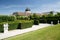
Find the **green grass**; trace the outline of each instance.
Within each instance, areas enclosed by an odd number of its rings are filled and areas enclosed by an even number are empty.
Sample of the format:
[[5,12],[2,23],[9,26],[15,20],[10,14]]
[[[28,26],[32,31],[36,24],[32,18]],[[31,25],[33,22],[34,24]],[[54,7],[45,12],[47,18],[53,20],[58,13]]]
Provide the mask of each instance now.
[[21,35],[14,36],[14,37],[7,38],[4,40],[60,40],[60,25],[56,25],[54,26],[48,27],[41,29],[31,32],[26,33]]

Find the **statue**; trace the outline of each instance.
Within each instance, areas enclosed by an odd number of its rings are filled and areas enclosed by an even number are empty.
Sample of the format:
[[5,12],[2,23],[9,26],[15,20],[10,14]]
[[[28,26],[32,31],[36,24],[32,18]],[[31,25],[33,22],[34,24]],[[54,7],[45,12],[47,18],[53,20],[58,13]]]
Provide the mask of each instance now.
[[59,21],[58,19],[58,23],[59,25]]
[[7,33],[8,31],[8,23],[7,23],[3,25],[4,27],[4,33]]
[[51,25],[53,25],[53,21],[51,21]]

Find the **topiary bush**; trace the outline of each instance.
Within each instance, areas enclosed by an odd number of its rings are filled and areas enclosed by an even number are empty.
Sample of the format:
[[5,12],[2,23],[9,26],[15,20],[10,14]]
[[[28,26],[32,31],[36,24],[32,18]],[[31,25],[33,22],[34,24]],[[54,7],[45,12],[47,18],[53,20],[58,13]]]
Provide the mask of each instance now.
[[32,27],[33,24],[33,20],[19,20],[12,23],[9,23],[9,30],[18,29],[23,29],[27,28]]
[[17,29],[19,23],[17,22],[10,22],[8,23],[9,25],[8,30],[12,30]]
[[33,21],[25,21],[27,20],[20,22],[18,26],[18,29],[23,29],[32,27],[33,23]]
[[34,20],[34,25],[39,25],[39,20]]

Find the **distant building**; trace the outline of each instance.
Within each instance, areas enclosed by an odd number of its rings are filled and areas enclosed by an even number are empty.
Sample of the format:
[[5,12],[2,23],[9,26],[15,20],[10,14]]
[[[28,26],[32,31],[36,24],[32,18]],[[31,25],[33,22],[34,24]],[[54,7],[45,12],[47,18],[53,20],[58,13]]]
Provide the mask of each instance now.
[[31,15],[31,11],[28,7],[27,9],[26,7],[25,12],[14,12],[13,15],[18,15],[23,16],[27,16]]
[[58,13],[54,11],[50,11],[51,12],[44,12],[40,14],[43,15],[47,15],[51,13],[52,12],[54,16],[55,15]]
[[[14,12],[13,15],[15,15],[26,16],[33,15],[30,9],[28,7],[27,9],[26,7],[25,12]],[[43,12],[41,13],[35,13],[35,14],[40,16],[45,15],[47,15],[51,12]],[[54,15],[58,12],[51,11],[53,12],[53,16]]]

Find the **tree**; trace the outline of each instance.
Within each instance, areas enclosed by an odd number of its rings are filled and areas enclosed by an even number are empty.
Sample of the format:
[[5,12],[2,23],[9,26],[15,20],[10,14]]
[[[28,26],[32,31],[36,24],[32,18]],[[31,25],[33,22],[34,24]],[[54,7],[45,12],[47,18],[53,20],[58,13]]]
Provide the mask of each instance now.
[[57,16],[59,16],[60,18],[60,12],[57,12]]
[[31,21],[33,19],[33,15],[28,16],[30,19]]
[[38,20],[39,18],[38,14],[37,16],[36,13],[34,13],[33,16],[33,18]]
[[53,17],[53,11],[50,11],[48,15],[46,16],[49,17]]
[[50,14],[53,14],[53,11],[50,11]]

